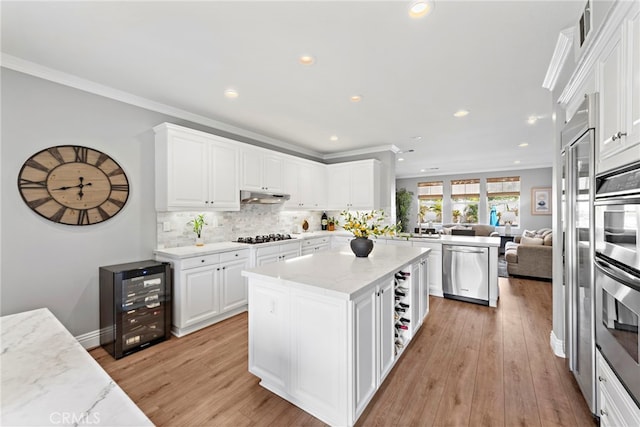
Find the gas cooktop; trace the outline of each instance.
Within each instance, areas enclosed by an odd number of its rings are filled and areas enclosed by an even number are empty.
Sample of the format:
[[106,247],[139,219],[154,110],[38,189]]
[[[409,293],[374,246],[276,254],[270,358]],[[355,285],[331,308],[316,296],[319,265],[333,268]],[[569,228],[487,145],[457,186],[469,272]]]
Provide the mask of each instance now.
[[255,244],[271,242],[279,241],[284,240],[289,240],[294,239],[288,234],[283,234],[277,233],[279,234],[258,235],[254,237],[240,237],[235,241],[239,243]]

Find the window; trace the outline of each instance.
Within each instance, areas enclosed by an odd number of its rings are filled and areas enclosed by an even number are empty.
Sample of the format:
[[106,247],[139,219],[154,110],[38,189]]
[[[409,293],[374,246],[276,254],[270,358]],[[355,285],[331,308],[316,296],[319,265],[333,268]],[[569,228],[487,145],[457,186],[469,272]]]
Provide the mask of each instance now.
[[429,222],[442,223],[442,211],[443,189],[443,181],[434,181],[432,182],[424,182],[418,183],[419,214],[421,222]]
[[498,178],[487,178],[487,206],[489,210],[488,218],[490,218],[491,207],[495,207],[498,217],[498,225],[504,225],[508,222],[515,226],[519,225],[520,185],[520,177],[502,177]]
[[480,194],[480,179],[468,179],[464,180],[451,180],[452,219],[454,223],[478,223],[478,209]]

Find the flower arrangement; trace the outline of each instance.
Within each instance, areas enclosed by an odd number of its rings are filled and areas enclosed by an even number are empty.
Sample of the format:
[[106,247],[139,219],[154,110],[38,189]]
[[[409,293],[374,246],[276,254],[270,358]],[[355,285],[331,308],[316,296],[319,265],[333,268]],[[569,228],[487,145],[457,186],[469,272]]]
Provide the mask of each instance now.
[[204,225],[207,225],[204,218],[204,214],[200,214],[186,224],[191,225],[193,226],[193,230],[196,234],[198,238],[202,238],[201,237],[202,230]]
[[342,226],[345,231],[349,231],[356,237],[360,237],[367,238],[372,235],[376,237],[382,235],[393,235],[398,227],[396,226],[383,225],[383,223],[386,218],[384,212],[381,210],[374,210],[370,212],[362,212],[354,214],[346,210],[341,212],[341,216],[343,220],[343,224]]

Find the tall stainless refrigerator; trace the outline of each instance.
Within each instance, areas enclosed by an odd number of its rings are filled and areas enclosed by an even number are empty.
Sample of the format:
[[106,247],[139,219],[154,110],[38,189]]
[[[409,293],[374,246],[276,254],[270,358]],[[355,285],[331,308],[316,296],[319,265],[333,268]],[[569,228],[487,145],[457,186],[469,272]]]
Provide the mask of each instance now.
[[564,245],[565,327],[565,351],[569,368],[573,373],[579,386],[592,413],[596,412],[595,367],[595,317],[594,268],[593,264],[594,218],[593,210],[595,171],[594,161],[595,153],[595,138],[597,115],[597,94],[589,94],[585,99],[572,118],[565,126],[561,135],[563,162],[563,190],[564,207],[563,211]]

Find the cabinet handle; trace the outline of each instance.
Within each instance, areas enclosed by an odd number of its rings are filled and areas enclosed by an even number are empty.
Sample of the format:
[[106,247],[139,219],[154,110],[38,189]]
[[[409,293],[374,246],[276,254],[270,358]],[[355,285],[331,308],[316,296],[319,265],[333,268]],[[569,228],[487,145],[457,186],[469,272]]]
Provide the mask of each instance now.
[[606,410],[605,409],[601,409],[600,412],[601,415],[604,416],[608,416],[608,414]]
[[236,253],[235,256],[236,257],[238,257],[240,255]]
[[627,133],[624,133],[620,131],[611,136],[612,141],[615,141],[616,139],[620,139],[624,136],[627,136]]
[[220,268],[217,268],[217,271],[220,271]]
[[223,266],[222,269],[225,270],[226,268],[226,266]]
[[204,263],[206,261],[203,259],[202,258],[201,263]]
[[598,376],[598,380],[601,382],[606,382],[606,378],[602,377],[603,376]]

